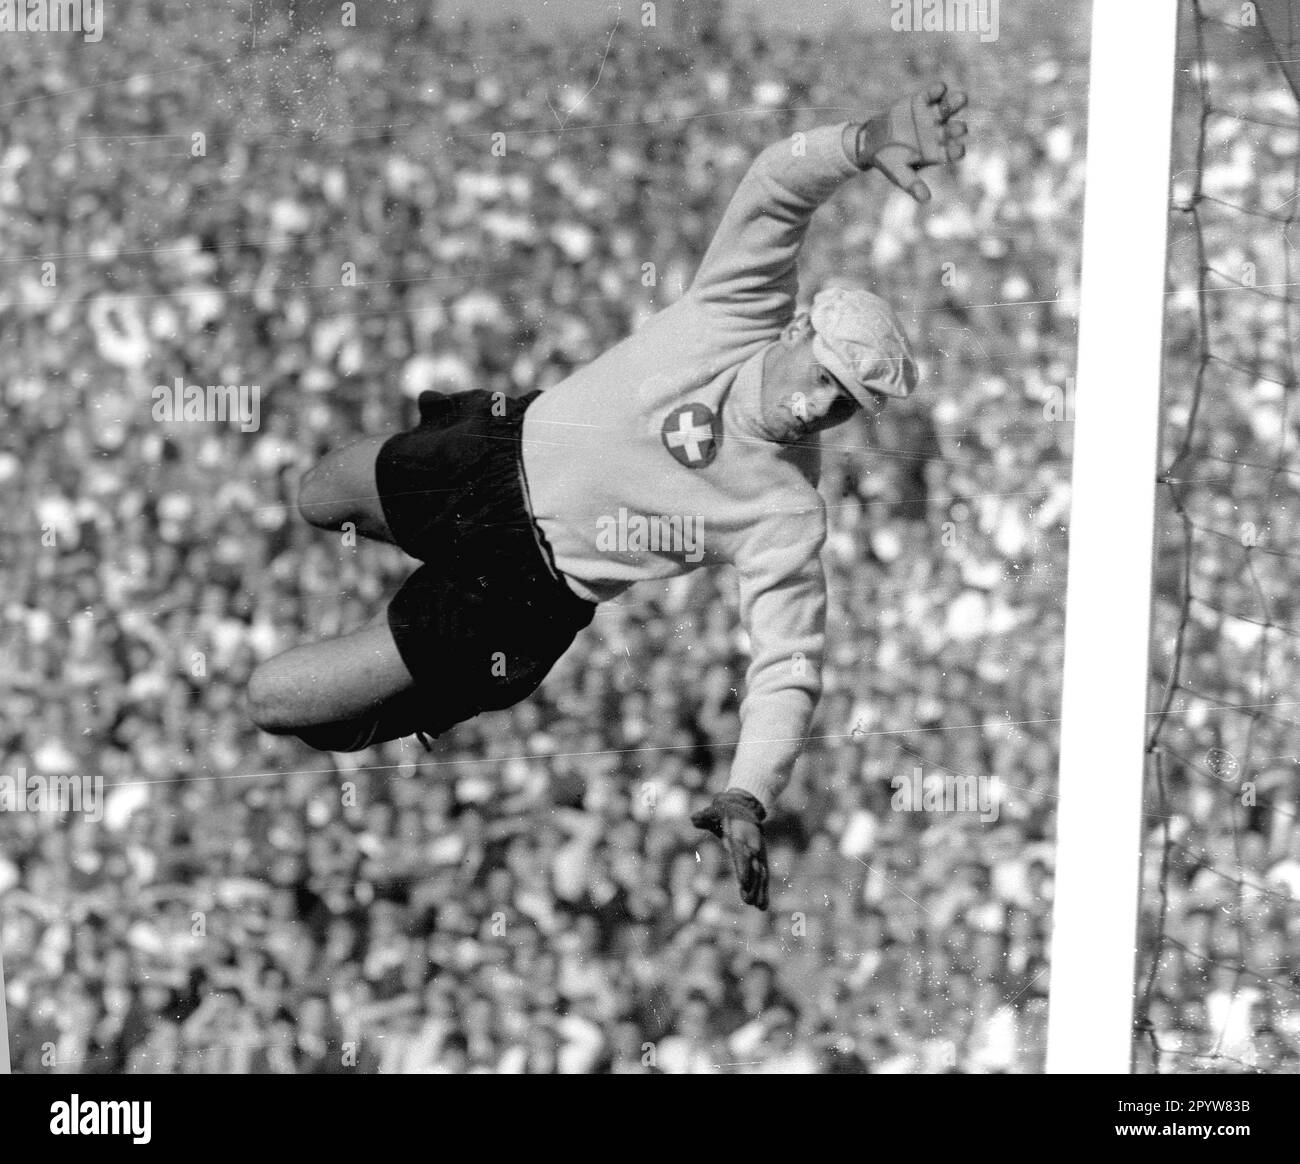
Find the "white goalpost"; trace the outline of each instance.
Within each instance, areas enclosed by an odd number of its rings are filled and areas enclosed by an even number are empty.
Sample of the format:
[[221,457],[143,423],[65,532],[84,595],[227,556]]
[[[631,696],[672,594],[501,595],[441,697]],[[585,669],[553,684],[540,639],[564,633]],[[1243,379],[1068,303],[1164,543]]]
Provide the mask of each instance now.
[[1128,1074],[1131,1060],[1154,516],[1158,450],[1164,286],[1178,0],[1093,0],[1085,197],[1065,641],[1047,1059],[1047,1072]]

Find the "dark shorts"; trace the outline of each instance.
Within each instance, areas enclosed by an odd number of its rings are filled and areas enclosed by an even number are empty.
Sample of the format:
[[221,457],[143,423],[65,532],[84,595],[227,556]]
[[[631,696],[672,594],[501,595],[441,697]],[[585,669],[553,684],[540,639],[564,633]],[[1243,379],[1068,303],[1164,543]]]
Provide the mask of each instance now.
[[420,424],[385,441],[376,460],[376,477],[384,515],[399,547],[422,562],[389,604],[388,621],[401,656],[428,702],[428,722],[420,728],[432,736],[483,711],[509,707],[534,692],[579,631],[592,621],[596,605],[574,595],[553,566],[549,550],[530,513],[521,457],[522,416],[538,392],[516,400],[480,389],[450,396],[428,391],[419,396]]

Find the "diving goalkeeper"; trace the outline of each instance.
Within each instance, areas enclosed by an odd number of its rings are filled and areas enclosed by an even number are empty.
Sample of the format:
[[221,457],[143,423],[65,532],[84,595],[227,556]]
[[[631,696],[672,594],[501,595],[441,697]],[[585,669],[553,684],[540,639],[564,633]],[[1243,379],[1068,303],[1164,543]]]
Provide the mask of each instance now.
[[[513,398],[483,390],[420,395],[418,427],[394,436],[369,438],[326,456],[302,481],[298,508],[312,525],[337,531],[349,522],[364,536],[395,544],[421,562],[376,623],[350,634],[293,648],[256,668],[249,685],[250,715],[267,732],[293,734],[320,750],[353,751],[403,735],[435,736],[485,710],[509,707],[532,693],[597,609],[637,581],[667,578],[705,565],[734,564],[739,578],[740,616],[751,644],[739,738],[727,785],[692,820],[725,843],[745,902],[766,910],[769,878],[762,823],[792,770],[820,695],[826,595],[820,556],[827,526],[819,490],[820,432],[913,390],[917,372],[904,331],[888,304],[865,290],[831,287],[815,295],[809,312],[796,314],[796,261],[811,215],[847,179],[873,170],[921,203],[931,197],[919,171],[964,156],[963,95],[938,84],[867,120],[824,126],[773,144],[757,157],[736,191],[688,291],[636,332],[547,391]],[[608,543],[613,514],[657,524],[666,537]],[[676,536],[688,518],[703,532],[696,546]]]

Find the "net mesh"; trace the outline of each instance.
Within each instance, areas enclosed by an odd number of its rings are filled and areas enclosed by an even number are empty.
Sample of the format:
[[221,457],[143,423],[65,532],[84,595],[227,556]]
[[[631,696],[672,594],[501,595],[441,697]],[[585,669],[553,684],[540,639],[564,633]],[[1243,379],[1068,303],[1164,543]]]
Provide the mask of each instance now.
[[1149,726],[1135,1069],[1157,1073],[1294,1072],[1300,1067],[1300,830],[1296,826],[1300,742],[1296,714],[1300,621],[1292,586],[1299,552],[1293,496],[1300,469],[1296,448],[1296,247],[1300,245],[1300,128],[1296,99],[1282,70],[1265,61],[1279,43],[1262,37],[1255,6],[1190,0],[1181,13],[1178,63],[1152,638],[1152,699]]

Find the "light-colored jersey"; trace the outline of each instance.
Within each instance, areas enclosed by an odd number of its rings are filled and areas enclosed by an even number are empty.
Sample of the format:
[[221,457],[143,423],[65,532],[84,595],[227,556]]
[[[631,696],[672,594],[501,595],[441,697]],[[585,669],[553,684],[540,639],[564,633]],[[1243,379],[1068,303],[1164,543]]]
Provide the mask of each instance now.
[[817,489],[821,458],[815,441],[786,447],[761,436],[760,394],[764,351],[793,317],[797,291],[796,258],[814,210],[859,169],[843,150],[844,123],[794,135],[765,149],[741,181],[687,294],[623,341],[542,394],[524,415],[522,456],[534,516],[572,590],[593,602],[612,598],[635,582],[676,576],[701,566],[733,563],[739,576],[740,614],[751,645],[737,752],[728,786],[751,792],[768,807],[785,782],[805,738],[820,691],[826,599],[820,553],[826,534],[826,510]]

